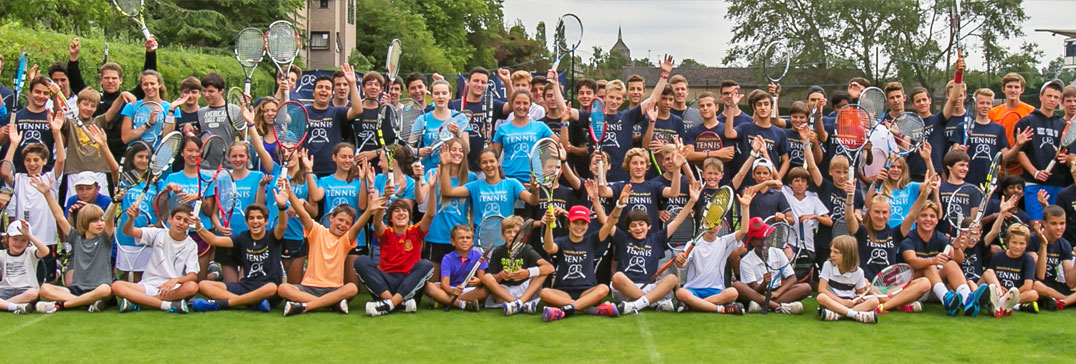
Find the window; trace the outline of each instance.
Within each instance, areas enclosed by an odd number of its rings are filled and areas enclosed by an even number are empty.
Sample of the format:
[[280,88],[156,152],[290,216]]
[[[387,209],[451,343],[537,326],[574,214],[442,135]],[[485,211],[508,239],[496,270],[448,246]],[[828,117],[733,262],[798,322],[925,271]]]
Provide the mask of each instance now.
[[355,7],[354,0],[349,0],[347,12],[347,20],[348,24],[355,24]]
[[329,0],[320,0],[320,8],[328,8],[329,6]]
[[312,32],[310,42],[310,48],[316,50],[325,50],[329,49],[329,36],[330,36],[328,32]]

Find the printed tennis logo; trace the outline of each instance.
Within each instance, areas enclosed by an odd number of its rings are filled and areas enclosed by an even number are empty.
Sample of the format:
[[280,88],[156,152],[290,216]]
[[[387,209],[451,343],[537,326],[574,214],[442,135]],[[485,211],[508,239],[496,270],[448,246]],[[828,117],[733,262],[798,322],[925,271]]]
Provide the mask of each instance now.
[[703,133],[708,135],[700,134],[698,138],[697,136],[695,149],[699,150],[706,151],[714,151],[718,150],[722,148],[722,143],[720,139],[716,134],[712,133]]

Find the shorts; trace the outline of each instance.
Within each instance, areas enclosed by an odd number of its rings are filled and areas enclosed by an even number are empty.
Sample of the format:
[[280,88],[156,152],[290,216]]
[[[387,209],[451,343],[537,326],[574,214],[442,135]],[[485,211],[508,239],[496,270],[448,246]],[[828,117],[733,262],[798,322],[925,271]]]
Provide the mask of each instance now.
[[558,289],[566,293],[570,296],[572,300],[578,300],[581,296],[587,289]]
[[1052,186],[1029,183],[1024,187],[1024,196],[1032,196],[1032,198],[1025,198],[1024,203],[1025,211],[1031,220],[1043,220],[1043,210],[1042,206],[1035,197],[1040,190],[1045,190],[1049,195],[1049,205],[1055,205],[1057,197],[1062,188],[1059,186]]
[[29,287],[24,287],[22,288],[0,288],[0,299],[8,300],[25,292],[31,288]]
[[239,267],[239,262],[235,253],[236,249],[234,248],[219,248],[215,249],[214,261],[215,261],[223,266]]
[[340,288],[338,287],[333,288],[317,287],[307,286],[303,285],[299,285],[298,287],[300,291],[317,297],[321,297],[332,292]]
[[437,264],[440,264],[444,256],[456,249],[450,244],[431,243],[427,242],[423,247],[421,258],[428,260]]
[[[529,287],[530,280],[528,279],[517,285],[510,285],[500,284],[500,286],[508,292],[508,294],[514,297],[521,297]],[[498,298],[491,294],[486,300],[485,305],[486,308],[500,308],[505,303]],[[537,300],[537,295],[533,298]]]
[[243,295],[256,290],[272,282],[246,279],[242,279],[237,282],[227,282],[225,283],[227,291],[236,295]]
[[201,257],[211,255],[215,249],[210,245],[203,240],[199,235],[195,234],[189,234],[190,238],[196,243],[198,250],[198,255],[201,259]]
[[[628,298],[614,288],[613,289],[612,284],[610,284],[610,288],[612,293],[612,299],[614,303],[621,303],[619,302],[634,300]],[[646,288],[642,288],[643,284],[641,283],[634,283],[635,286],[641,288],[644,294],[648,293],[657,285],[653,284],[649,284]],[[670,291],[663,299],[667,298],[671,298],[672,291]]]
[[919,298],[916,300],[922,303],[942,303],[942,298],[938,297],[933,293],[933,289],[930,289]]
[[697,297],[704,299],[721,293],[724,289],[716,288],[684,288]]
[[117,250],[116,269],[125,272],[143,272],[145,269],[152,254],[152,250],[146,245],[130,246],[116,244]]
[[292,259],[306,257],[307,255],[306,243],[305,239],[283,239],[282,242],[283,247],[281,257],[283,259]]
[[1042,283],[1048,287],[1053,289],[1059,293],[1064,296],[1068,296],[1072,294],[1073,290],[1067,286],[1067,284],[1059,282],[1052,280],[1043,280]]
[[370,247],[367,245],[363,246],[358,246],[348,252],[348,255],[369,255],[370,253]]
[[65,287],[69,292],[70,293],[75,296],[80,296],[93,291],[93,290],[97,288],[95,287],[88,289],[83,289],[79,287],[75,286],[67,286],[69,287]]
[[[166,282],[164,281],[154,281],[150,282],[146,281],[143,281],[136,284],[142,286],[147,296],[156,296],[160,294],[159,286]],[[177,289],[182,285],[177,283],[172,289]]]

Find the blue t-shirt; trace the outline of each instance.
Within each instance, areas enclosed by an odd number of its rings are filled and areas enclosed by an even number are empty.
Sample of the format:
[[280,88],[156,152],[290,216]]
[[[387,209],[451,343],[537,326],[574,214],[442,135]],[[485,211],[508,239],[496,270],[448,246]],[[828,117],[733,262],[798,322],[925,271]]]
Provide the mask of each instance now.
[[612,237],[617,261],[617,271],[624,273],[633,283],[645,283],[658,268],[659,260],[663,258],[666,248],[667,234],[666,229],[650,230],[642,240],[637,240],[622,229],[617,229]]
[[[161,186],[162,189],[170,183],[174,183],[180,186],[184,194],[189,194],[193,193],[198,194],[203,198],[208,198],[213,195],[213,187],[212,183],[203,182],[199,185],[199,177],[189,177],[183,172],[172,173],[166,176]],[[210,216],[205,214],[201,211],[196,211],[200,219],[202,226],[207,229],[212,229],[213,225]],[[200,170],[201,180],[212,180],[214,171],[208,171]],[[187,203],[187,205],[193,208],[198,200]],[[170,198],[174,201],[177,197],[174,193]]]
[[[145,131],[140,138],[132,141],[129,145],[137,141],[143,141],[151,143],[161,136],[167,112],[171,106],[169,102],[162,100],[160,103],[163,110],[157,114],[157,119],[153,126]],[[134,116],[137,109],[142,106],[144,100],[138,100],[133,104],[126,104],[121,111],[121,117],[132,117],[132,129],[140,127],[148,123],[149,119],[135,118]]]
[[472,221],[476,224],[489,216],[500,215],[498,216],[507,217],[513,214],[515,202],[519,196],[525,189],[521,183],[513,179],[506,178],[495,184],[491,185],[484,180],[477,180],[466,183],[464,187],[468,190],[472,204],[473,217]]
[[[349,182],[341,180],[330,174],[317,180],[317,186],[325,190],[325,194],[323,200],[322,221],[323,225],[328,225],[326,223],[330,213],[336,206],[343,205],[350,205],[357,211],[357,215],[363,214],[358,205],[358,194],[361,189],[362,183],[361,179],[356,179]],[[366,246],[365,229],[361,229],[357,239],[358,246]]]
[[[259,184],[265,174],[259,171],[251,171],[243,180],[234,180],[238,199],[235,209],[232,213],[232,217],[228,224],[233,234],[237,234],[249,230],[245,220],[245,209],[254,203],[257,195]],[[271,194],[266,194],[267,201],[273,199]],[[266,226],[273,225],[273,220],[268,220]]]
[[523,183],[530,182],[530,156],[532,149],[540,139],[554,136],[552,132],[547,125],[539,122],[529,121],[526,125],[519,127],[510,122],[500,125],[493,137],[492,143],[500,143],[502,147],[502,167],[506,176]]
[[[282,172],[280,166],[275,164],[272,172],[273,178],[273,182],[266,186],[266,201],[269,211],[269,221],[267,225],[275,227],[280,212],[271,190],[276,188],[276,181],[279,179]],[[283,239],[288,240],[303,240],[304,238],[302,222],[297,215],[290,211],[284,212],[288,214],[287,227],[284,234]],[[297,199],[304,200],[308,198],[309,190],[305,178],[297,180],[289,180],[292,192],[296,195]],[[305,208],[300,205],[299,208]]]
[[[415,181],[410,177],[405,175],[406,185],[400,194],[398,193],[392,198],[387,201],[386,205],[399,198],[404,198],[412,200],[415,200]],[[383,174],[379,174],[375,176],[374,187],[380,193],[384,195],[384,191],[387,180],[387,175]],[[394,180],[397,187],[404,181]]]
[[[659,204],[658,206],[659,199],[663,197],[664,186],[653,180],[649,180],[639,183],[623,182],[611,183],[610,186],[614,193],[612,201],[619,201],[625,184],[631,183],[631,196],[628,198],[627,205],[622,213],[627,215],[628,211],[637,210],[645,211],[648,214],[651,226],[656,225],[661,221],[658,218]],[[619,227],[623,228],[627,227],[626,219],[620,219]]]
[[323,110],[319,110],[312,107],[307,108],[309,119],[307,133],[307,138],[302,145],[314,159],[313,172],[318,175],[325,175],[334,173],[336,166],[332,159],[332,150],[334,146],[342,141],[343,127],[346,123],[348,107],[329,107]]
[[[135,220],[133,226],[141,228],[157,223],[158,217],[154,212],[153,203],[159,192],[159,185],[151,185],[149,189],[145,192],[145,197],[139,206],[139,210],[143,212]],[[125,212],[129,208],[135,203],[142,194],[146,181],[142,181],[130,189],[128,193],[124,195],[121,206],[124,212],[120,216],[119,228],[122,228],[130,218]],[[116,233],[115,235],[120,245],[131,246],[136,246],[134,239],[129,235],[120,233]]]
[[771,188],[767,188],[765,192],[759,192],[753,199],[750,205],[750,216],[764,218],[775,215],[775,213],[780,212],[787,214],[791,211],[791,207],[784,194],[779,190]]
[[[412,132],[422,136],[418,147],[431,147],[437,144],[440,140],[438,136],[439,129],[449,120],[442,120],[435,118],[432,112],[428,112],[417,118],[414,122]],[[425,171],[436,168],[440,161],[440,148],[431,152],[429,156],[420,158]],[[460,126],[460,131],[469,131],[469,124],[465,115],[454,111],[450,120]]]
[[1020,257],[1014,258],[1009,257],[1004,250],[994,254],[990,262],[989,269],[993,270],[999,282],[1005,289],[1016,288],[1023,286],[1026,281],[1033,281],[1035,276],[1035,261],[1029,254],[1022,254]]
[[598,237],[598,233],[590,233],[585,235],[580,243],[573,243],[568,236],[559,237],[554,239],[554,243],[558,246],[558,252],[552,257],[556,268],[556,278],[553,282],[553,288],[564,290],[584,290],[596,286],[595,269],[595,258],[603,254],[601,251],[604,244]]
[[[440,186],[438,181],[433,181],[430,186],[431,190],[431,194],[426,198],[438,198],[436,206],[437,209],[426,236],[427,243],[444,244],[450,244],[450,235],[451,229],[457,225],[466,225],[471,223],[468,220],[468,213],[467,198],[450,198],[440,199]],[[473,172],[468,171],[467,181],[475,181],[477,177]],[[430,181],[437,169],[432,169],[427,172],[426,179]],[[459,186],[459,178],[451,177],[451,186]]]
[[910,182],[908,186],[902,189],[895,189],[891,191],[890,200],[890,210],[891,214],[888,223],[889,228],[896,228],[901,225],[908,214],[912,206],[919,196],[919,192],[920,182]]
[[[107,209],[112,200],[110,197],[103,194],[98,193],[94,200],[93,204],[98,206],[103,210]],[[69,197],[65,203],[63,212],[65,217],[69,216],[68,215],[68,209],[75,204],[78,200],[78,196],[74,195]],[[142,190],[131,190],[138,193]]]
[[[970,137],[967,141],[968,148],[967,153],[970,157],[969,167],[965,182],[978,186],[984,182],[994,157],[998,153],[1009,147],[1007,138],[1003,136],[1005,131],[1002,125],[988,121],[985,125],[976,123],[972,129]],[[950,144],[963,144],[964,124],[960,123],[949,140]]]
[[[458,111],[471,113],[469,125],[470,137],[469,143],[471,147],[468,156],[468,160],[469,166],[472,171],[479,171],[478,157],[487,141],[482,132],[483,128],[491,128],[495,120],[507,119],[507,115],[503,112],[504,102],[500,100],[493,100],[493,110],[491,110],[492,117],[489,121],[482,109],[483,107],[481,102],[467,103],[463,106],[461,98],[449,101],[449,108]],[[495,133],[491,131],[489,135],[492,137]]]
[[465,280],[476,263],[479,263],[478,270],[483,270],[487,269],[488,265],[485,261],[480,261],[482,254],[478,249],[472,249],[468,251],[466,259],[460,256],[458,252],[454,250],[443,256],[441,263],[440,277],[449,277],[449,284],[454,287],[459,286]]

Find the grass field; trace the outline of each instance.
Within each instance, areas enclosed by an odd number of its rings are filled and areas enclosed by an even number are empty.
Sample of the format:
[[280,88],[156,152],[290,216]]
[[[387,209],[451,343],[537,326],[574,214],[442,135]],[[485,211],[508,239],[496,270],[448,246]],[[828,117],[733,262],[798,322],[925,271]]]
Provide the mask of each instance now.
[[[371,319],[361,312],[366,297],[352,301],[350,316],[324,311],[284,318],[278,305],[270,315],[242,310],[181,315],[152,311],[118,314],[113,308],[107,313],[63,312],[51,315],[0,315],[1,363],[57,362],[117,362],[128,363],[179,362],[214,363],[298,362],[309,363],[336,362],[436,363],[445,362],[543,362],[688,363],[703,362],[760,363],[839,362],[843,363],[900,362],[1067,362],[1073,358],[1072,346],[1076,339],[1076,312],[1017,313],[1003,320],[984,316],[974,318],[945,316],[939,304],[927,305],[925,312],[916,314],[892,313],[881,316],[879,325],[869,325],[850,321],[818,322],[814,300],[806,300],[804,316],[769,315],[725,316],[703,313],[672,314],[649,311],[636,315],[613,318],[579,315],[553,323],[540,323],[540,317],[521,314],[506,318],[496,309],[478,313],[422,309],[416,314],[395,314]],[[42,350],[48,353],[47,359],[35,353]]]

